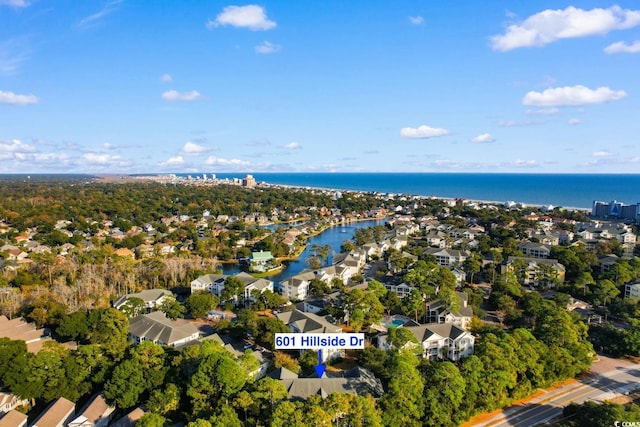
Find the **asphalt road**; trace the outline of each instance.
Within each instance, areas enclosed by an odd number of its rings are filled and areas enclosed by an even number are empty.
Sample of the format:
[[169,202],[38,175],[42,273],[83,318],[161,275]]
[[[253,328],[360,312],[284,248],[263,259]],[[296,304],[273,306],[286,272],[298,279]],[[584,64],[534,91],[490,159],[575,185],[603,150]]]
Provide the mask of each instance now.
[[589,400],[596,401],[604,401],[640,388],[640,364],[636,364],[626,361],[606,358],[602,357],[602,367],[608,370],[603,371],[597,367],[598,362],[594,363],[591,375],[585,377],[577,382],[549,391],[525,404],[508,408],[477,425],[487,427],[498,427],[517,426],[528,427],[542,424],[562,415],[563,408],[571,403],[582,403]]

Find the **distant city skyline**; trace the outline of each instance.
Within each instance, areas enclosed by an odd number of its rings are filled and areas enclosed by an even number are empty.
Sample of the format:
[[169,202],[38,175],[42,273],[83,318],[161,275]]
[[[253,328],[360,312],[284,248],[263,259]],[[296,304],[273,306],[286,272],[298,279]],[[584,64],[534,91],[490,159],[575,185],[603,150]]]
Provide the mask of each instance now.
[[466,2],[366,1],[226,3],[217,1],[159,2],[136,0],[110,0],[104,1],[0,0],[0,173],[104,173],[349,172],[515,172],[538,173],[640,173],[640,80],[640,4],[630,1],[604,3],[600,1]]

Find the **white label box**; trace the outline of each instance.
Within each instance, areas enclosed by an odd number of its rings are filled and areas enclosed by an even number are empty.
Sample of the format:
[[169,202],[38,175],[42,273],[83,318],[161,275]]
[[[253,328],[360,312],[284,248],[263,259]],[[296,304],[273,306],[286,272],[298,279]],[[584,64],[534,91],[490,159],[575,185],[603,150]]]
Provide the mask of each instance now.
[[320,333],[275,333],[275,349],[281,350],[328,349],[364,349],[364,333],[330,333],[326,334]]

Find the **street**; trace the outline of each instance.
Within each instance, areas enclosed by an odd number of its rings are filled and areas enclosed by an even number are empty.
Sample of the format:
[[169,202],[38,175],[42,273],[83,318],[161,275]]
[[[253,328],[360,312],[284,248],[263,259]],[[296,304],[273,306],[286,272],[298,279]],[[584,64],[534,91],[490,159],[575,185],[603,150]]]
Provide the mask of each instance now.
[[508,408],[488,419],[474,425],[486,427],[531,426],[542,424],[562,415],[563,408],[571,403],[582,403],[589,400],[596,401],[605,401],[640,388],[640,365],[626,360],[609,358],[601,355],[599,360],[592,364],[591,374],[576,382],[548,391],[526,403]]

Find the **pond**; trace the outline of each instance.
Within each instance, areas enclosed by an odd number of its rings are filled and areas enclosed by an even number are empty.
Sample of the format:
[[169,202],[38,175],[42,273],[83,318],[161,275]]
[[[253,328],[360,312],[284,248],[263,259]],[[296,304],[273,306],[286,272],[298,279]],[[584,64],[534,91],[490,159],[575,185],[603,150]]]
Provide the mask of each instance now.
[[[306,263],[306,259],[313,254],[312,246],[317,245],[330,245],[336,253],[340,253],[340,247],[344,241],[352,239],[356,229],[371,227],[377,225],[384,225],[386,219],[378,219],[338,225],[332,227],[315,236],[308,239],[306,248],[298,258],[285,264],[283,269],[267,277],[274,282],[276,286],[280,282],[299,273],[308,267]],[[223,273],[228,275],[235,274],[241,271],[237,264],[223,264]],[[331,265],[332,261],[332,255],[330,255],[327,265]]]

